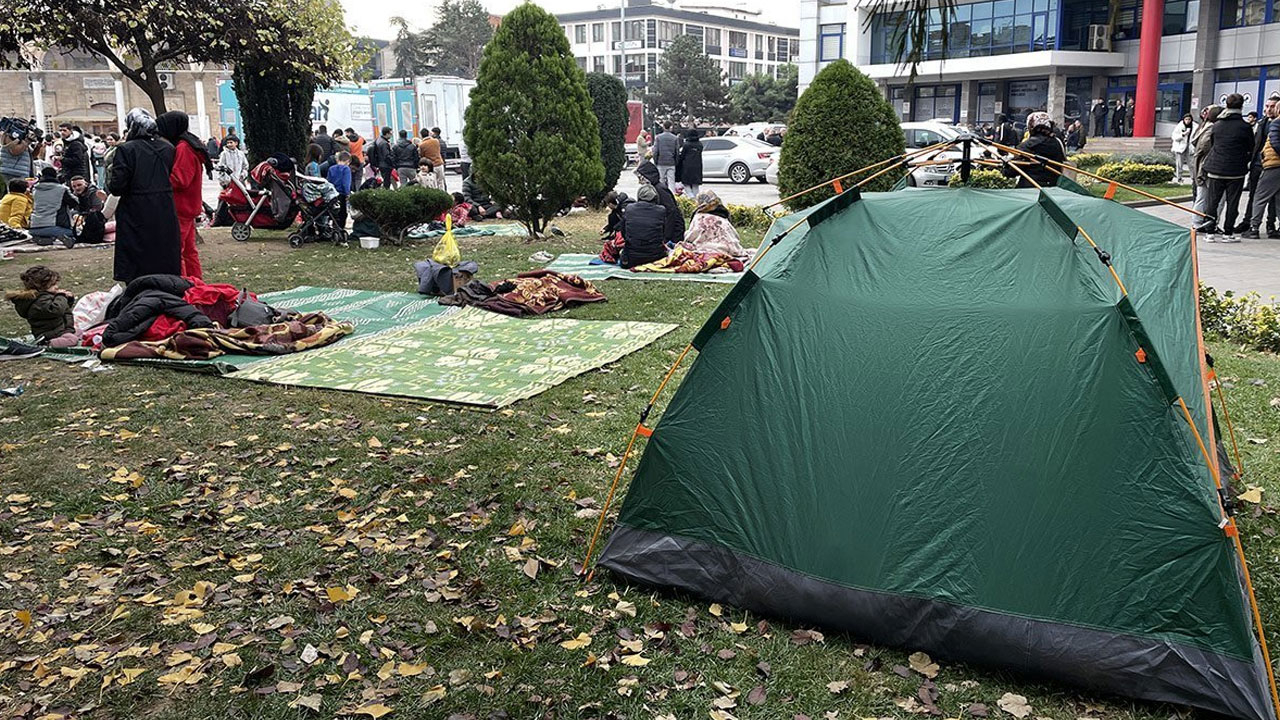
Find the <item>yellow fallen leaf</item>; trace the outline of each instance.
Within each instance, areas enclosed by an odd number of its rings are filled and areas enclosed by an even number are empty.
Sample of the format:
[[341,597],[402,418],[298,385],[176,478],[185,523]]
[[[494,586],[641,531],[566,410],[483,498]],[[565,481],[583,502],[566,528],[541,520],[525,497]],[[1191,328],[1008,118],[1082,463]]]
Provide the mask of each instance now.
[[20,610],[15,612],[15,615],[22,625],[24,629],[29,628],[32,622],[32,613],[28,610]]
[[529,558],[524,564],[522,568],[522,573],[531,579],[536,579],[540,568],[540,564],[538,560],[534,558]]
[[373,703],[356,709],[349,714],[355,715],[367,715],[375,719],[380,718],[392,712],[393,708],[380,703]]
[[717,603],[714,603],[709,606],[709,613],[714,616],[719,617],[722,615],[722,609],[721,605]]
[[589,645],[592,641],[593,637],[585,633],[579,633],[578,637],[568,640],[562,641],[560,644],[561,647],[568,650],[575,650],[583,648]]
[[240,666],[243,664],[242,658],[236,653],[232,652],[227,654],[222,655],[220,659],[227,668],[232,668]]
[[1261,487],[1251,487],[1249,490],[1239,495],[1238,499],[1244,502],[1255,504],[1261,504],[1263,491]]
[[379,439],[375,436],[369,438],[367,442],[368,447],[373,448],[382,448],[383,445]]
[[637,611],[635,604],[627,601],[619,601],[615,607],[615,611],[622,615],[626,615],[630,617],[636,617]]
[[421,674],[427,669],[428,665],[424,664],[417,665],[408,663],[401,662],[397,667],[397,673],[403,677],[413,677]]
[[337,603],[349,601],[355,598],[359,591],[351,585],[344,587],[331,587],[326,589],[326,594],[330,602]]
[[255,573],[249,573],[233,576],[233,581],[240,583],[248,583],[252,582],[255,578]]
[[747,631],[748,625],[745,623],[730,622],[730,626],[731,630],[736,634],[742,634]]
[[388,661],[383,664],[376,674],[378,678],[385,681],[391,678],[395,671],[396,665],[396,661]]
[[917,652],[910,655],[908,659],[911,669],[925,677],[931,679],[936,677],[940,669],[938,664],[933,662],[928,654],[921,652]]
[[116,680],[117,685],[127,685],[133,682],[148,670],[145,668],[122,668],[119,675]]
[[638,654],[633,655],[627,655],[622,658],[621,661],[625,665],[641,667],[649,664],[651,660]]
[[425,692],[423,696],[423,704],[431,704],[440,701],[446,697],[447,691],[444,685],[440,684],[432,687]]

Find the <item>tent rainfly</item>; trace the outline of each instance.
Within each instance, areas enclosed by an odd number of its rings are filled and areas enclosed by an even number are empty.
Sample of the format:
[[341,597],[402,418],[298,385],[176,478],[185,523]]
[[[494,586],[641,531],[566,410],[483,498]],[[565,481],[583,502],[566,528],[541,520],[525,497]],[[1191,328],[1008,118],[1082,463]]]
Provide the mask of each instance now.
[[676,588],[761,613],[842,629],[862,639],[1142,699],[1180,703],[1248,720],[1275,720],[1274,688],[1230,501],[1230,467],[1219,453],[1199,318],[1194,240],[1185,229],[1112,202],[1056,188],[1044,190],[916,190],[860,195],[856,189],[774,223],[758,262],[725,298],[691,343],[698,355],[656,427],[636,430],[651,435],[600,563],[629,581]]

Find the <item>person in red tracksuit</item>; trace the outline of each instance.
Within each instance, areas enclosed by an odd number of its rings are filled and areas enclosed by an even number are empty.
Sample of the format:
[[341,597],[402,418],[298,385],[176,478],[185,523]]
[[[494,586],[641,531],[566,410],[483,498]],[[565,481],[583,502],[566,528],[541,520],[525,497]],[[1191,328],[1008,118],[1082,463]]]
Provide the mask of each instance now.
[[195,219],[203,213],[202,186],[202,172],[212,178],[212,164],[204,145],[196,136],[189,132],[189,117],[183,112],[171,111],[162,114],[156,119],[159,135],[175,146],[174,160],[170,175],[176,213],[178,218],[181,241],[181,275],[188,278],[203,279],[202,270],[196,243]]

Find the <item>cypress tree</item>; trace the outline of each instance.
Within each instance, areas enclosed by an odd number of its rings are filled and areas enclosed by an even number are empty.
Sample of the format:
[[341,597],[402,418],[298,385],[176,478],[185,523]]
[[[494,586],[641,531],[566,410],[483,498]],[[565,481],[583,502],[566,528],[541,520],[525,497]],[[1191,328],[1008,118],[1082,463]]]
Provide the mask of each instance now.
[[554,16],[528,1],[506,15],[491,41],[486,47],[467,111],[464,135],[477,180],[498,204],[511,208],[515,218],[525,225],[532,237],[540,237],[549,221],[576,199],[599,191],[605,183],[599,129],[583,74],[572,56],[567,38]]
[[627,94],[622,81],[615,76],[594,72],[586,75],[587,86],[593,105],[593,110],[598,122],[604,173],[604,183],[602,189],[591,196],[593,204],[598,205],[602,202],[604,194],[614,188],[626,162],[625,135],[630,120],[627,109]]
[[[893,108],[873,82],[845,60],[837,60],[820,71],[798,100],[790,118],[779,164],[779,192],[786,196],[861,168],[904,153],[904,136]],[[803,195],[789,203],[794,210],[808,207],[832,196],[835,190],[827,187]],[[866,186],[862,190],[888,190],[903,173],[887,173]]]

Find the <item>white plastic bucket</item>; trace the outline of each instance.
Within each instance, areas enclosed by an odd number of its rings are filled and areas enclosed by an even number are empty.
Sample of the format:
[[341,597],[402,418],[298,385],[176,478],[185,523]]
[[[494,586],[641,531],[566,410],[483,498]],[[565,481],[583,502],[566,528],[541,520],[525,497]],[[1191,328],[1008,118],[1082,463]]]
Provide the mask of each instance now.
[[367,250],[376,249],[380,246],[380,239],[376,237],[360,237],[360,247]]

